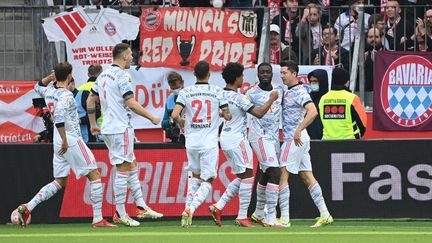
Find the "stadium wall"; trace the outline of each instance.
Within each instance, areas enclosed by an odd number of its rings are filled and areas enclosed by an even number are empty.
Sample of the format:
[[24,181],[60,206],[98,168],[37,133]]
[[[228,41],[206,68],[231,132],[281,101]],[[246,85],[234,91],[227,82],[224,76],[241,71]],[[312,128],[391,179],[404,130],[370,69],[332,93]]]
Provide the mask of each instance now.
[[[335,218],[429,218],[432,214],[432,160],[431,139],[423,140],[380,140],[358,141],[312,141],[311,152],[314,172],[321,186],[329,209]],[[179,217],[184,206],[187,178],[187,172],[182,169],[186,161],[186,154],[184,149],[174,144],[136,144],[135,149],[144,197],[149,205],[169,217]],[[21,203],[26,202],[37,193],[40,188],[52,180],[52,145],[46,144],[2,144],[0,148],[2,159],[0,166],[1,180],[0,223],[5,223],[9,221],[11,211]],[[66,189],[35,209],[33,213],[33,223],[88,222],[91,215],[91,205],[89,201],[88,184],[85,178],[77,180],[72,173]],[[291,198],[291,218],[315,218],[318,214],[307,190],[297,175],[290,178]],[[110,218],[114,211],[112,203],[112,185],[113,171],[108,162],[108,152],[103,144],[94,144],[90,146],[95,155],[105,188],[103,215]],[[226,186],[233,177],[226,159],[221,152],[219,167],[219,176],[215,183],[211,195],[195,214],[197,216],[208,216],[207,206],[221,196]],[[238,199],[235,199],[224,208],[224,216],[234,216],[237,212]],[[128,212],[133,215],[133,202],[129,196],[127,207]]]

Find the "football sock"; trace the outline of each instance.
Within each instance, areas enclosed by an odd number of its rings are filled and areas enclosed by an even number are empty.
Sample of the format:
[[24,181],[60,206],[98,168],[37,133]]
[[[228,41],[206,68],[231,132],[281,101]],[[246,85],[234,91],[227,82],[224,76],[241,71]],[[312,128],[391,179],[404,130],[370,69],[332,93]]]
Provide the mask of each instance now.
[[285,220],[283,221],[288,221],[290,220],[289,211],[289,202],[290,192],[289,185],[286,183],[280,186],[279,187],[279,204],[281,212],[281,219]]
[[61,189],[61,186],[54,180],[40,189],[40,191],[32,198],[30,202],[27,203],[27,207],[29,211],[32,211],[36,206],[42,202],[47,200],[52,197],[55,193]]
[[239,191],[239,208],[238,217],[236,218],[243,219],[247,218],[247,213],[251,198],[253,182],[254,181],[254,177],[249,177],[251,178],[242,179],[240,184]]
[[266,222],[267,223],[271,225],[275,224],[276,214],[276,207],[278,199],[279,190],[279,186],[277,184],[269,183],[268,183],[266,187],[266,193],[265,191],[267,209]]
[[320,186],[318,182],[316,182],[316,183],[309,187],[310,194],[314,202],[320,213],[320,215],[321,217],[330,215],[327,208],[326,204],[322,195],[322,191]]
[[133,198],[134,198],[136,205],[141,208],[144,209],[148,208],[143,198],[143,194],[142,192],[141,185],[138,178],[138,169],[136,168],[130,171],[129,172],[129,176],[127,180],[128,187],[129,187]]
[[254,214],[260,218],[260,219],[264,218],[264,210],[266,202],[266,186],[259,183],[257,185],[257,197],[256,208]]
[[103,186],[100,179],[89,182],[91,183],[90,184],[91,190],[90,195],[90,199],[92,203],[93,211],[93,223],[99,222],[103,219],[102,215],[102,211],[103,191]]
[[228,203],[232,198],[236,196],[239,191],[241,180],[240,178],[236,178],[228,185],[225,191],[219,200],[216,204],[216,207],[221,210],[225,207],[226,203]]
[[194,197],[189,207],[191,213],[193,214],[196,209],[201,205],[208,195],[210,191],[212,186],[209,182],[203,181],[198,189],[194,195]]
[[194,195],[200,186],[202,181],[200,180],[202,179],[194,178],[195,177],[191,178],[190,182],[188,185],[188,192],[186,198],[185,208],[189,208],[190,205],[193,199]]
[[116,173],[114,185],[114,191],[116,208],[118,215],[119,213],[120,218],[124,218],[126,215],[125,204],[126,200],[127,186],[127,180],[129,176],[129,172],[123,172],[117,171]]

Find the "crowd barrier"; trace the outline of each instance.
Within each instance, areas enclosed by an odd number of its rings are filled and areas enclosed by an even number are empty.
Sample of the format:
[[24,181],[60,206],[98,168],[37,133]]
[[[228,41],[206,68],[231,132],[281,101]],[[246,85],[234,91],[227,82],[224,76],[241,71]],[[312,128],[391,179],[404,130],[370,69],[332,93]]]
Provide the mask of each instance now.
[[[359,141],[312,141],[310,150],[315,175],[323,190],[323,194],[330,211],[335,218],[429,218],[432,214],[432,160],[431,139],[423,140],[381,140]],[[152,208],[165,214],[166,217],[179,217],[184,207],[188,173],[182,169],[187,162],[185,149],[175,144],[164,144],[136,144],[135,152],[140,170],[140,180],[145,200]],[[0,223],[9,222],[11,211],[21,203],[27,202],[37,193],[40,188],[52,180],[52,144],[16,144],[12,145],[4,144],[0,146],[2,158],[0,165],[0,193],[2,197],[0,204]],[[33,212],[33,223],[84,222],[88,222],[92,212],[89,197],[89,185],[85,178],[77,180],[71,173],[66,189],[37,207]],[[291,200],[290,212],[293,218],[313,218],[319,215],[306,188],[297,176],[292,176],[290,180]],[[90,144],[101,172],[104,189],[103,215],[109,218],[114,212],[112,187],[113,171],[108,161],[108,151],[103,144]],[[221,150],[218,172],[219,176],[215,181],[212,192],[203,205],[196,211],[195,216],[210,216],[206,208],[219,199],[233,176]],[[224,208],[224,215],[233,216],[237,214],[239,200],[235,198]],[[134,205],[129,194],[127,201],[127,211],[134,216]],[[249,213],[251,213],[255,203],[254,198],[251,203]]]

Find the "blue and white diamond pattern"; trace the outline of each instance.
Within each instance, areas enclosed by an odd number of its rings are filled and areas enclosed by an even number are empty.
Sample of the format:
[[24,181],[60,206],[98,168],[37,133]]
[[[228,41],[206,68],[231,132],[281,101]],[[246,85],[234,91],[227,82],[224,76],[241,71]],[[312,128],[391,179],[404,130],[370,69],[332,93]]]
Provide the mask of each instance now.
[[400,117],[404,119],[415,119],[422,115],[432,104],[432,86],[389,86],[388,99],[390,106],[395,114]]

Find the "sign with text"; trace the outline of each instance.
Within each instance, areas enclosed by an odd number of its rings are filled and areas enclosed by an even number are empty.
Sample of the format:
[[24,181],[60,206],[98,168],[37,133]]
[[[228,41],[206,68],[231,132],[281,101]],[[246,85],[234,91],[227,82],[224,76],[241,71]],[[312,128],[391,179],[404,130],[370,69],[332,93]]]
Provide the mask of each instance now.
[[413,56],[411,52],[385,52],[378,52],[376,58],[374,84],[374,121],[373,126],[376,130],[409,131],[415,130],[419,131],[424,130],[432,130],[432,61],[432,54],[428,53],[417,53]]
[[256,44],[257,26],[258,18],[255,12],[248,10],[238,10],[210,8],[142,8],[140,31],[140,47],[141,55],[139,59],[139,64],[144,67],[169,67],[179,69],[193,69],[194,65],[200,60],[204,60],[210,63],[212,70],[220,70],[229,62],[238,62],[242,64],[247,68],[253,66],[256,58]]

